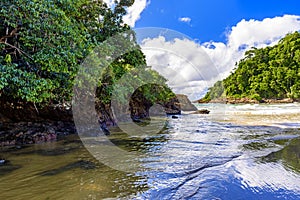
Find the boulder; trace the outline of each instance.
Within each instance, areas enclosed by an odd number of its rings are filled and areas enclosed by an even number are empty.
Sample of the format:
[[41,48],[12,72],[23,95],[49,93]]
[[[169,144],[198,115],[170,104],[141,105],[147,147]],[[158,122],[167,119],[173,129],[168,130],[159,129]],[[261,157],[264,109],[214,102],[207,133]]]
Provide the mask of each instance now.
[[193,104],[192,103],[188,98],[186,95],[180,94],[176,94],[177,100],[178,98],[179,104],[177,105],[179,105],[182,111],[197,111],[197,109],[195,105]]

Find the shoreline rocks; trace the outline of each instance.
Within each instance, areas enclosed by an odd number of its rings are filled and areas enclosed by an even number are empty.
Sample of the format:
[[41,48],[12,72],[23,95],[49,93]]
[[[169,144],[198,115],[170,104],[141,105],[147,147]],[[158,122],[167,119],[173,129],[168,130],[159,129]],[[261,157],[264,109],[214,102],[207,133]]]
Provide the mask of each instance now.
[[299,99],[293,99],[289,98],[281,99],[263,99],[259,101],[254,99],[246,98],[217,98],[219,99],[215,99],[208,101],[203,101],[199,100],[195,102],[198,103],[213,103],[230,104],[280,104],[289,103],[300,102]]
[[[12,103],[5,102],[0,99],[0,103],[3,102],[0,106],[0,146],[21,146],[27,144],[35,144],[55,141],[67,135],[76,134],[76,128],[74,122],[71,108],[52,106],[36,109],[32,104]],[[186,95],[179,94],[168,102],[160,102],[168,115],[177,115],[181,114],[181,111],[197,111],[197,109],[190,101]],[[96,101],[96,110],[100,120],[99,127],[109,136],[109,127],[116,126],[117,124],[112,112],[110,105],[102,104]],[[137,97],[130,102],[133,109],[128,113],[134,122],[139,122],[143,119],[149,117],[149,109],[152,105],[138,94]]]
[[71,122],[54,121],[56,122],[12,122],[0,123],[0,146],[14,146],[28,144],[35,144],[47,142],[55,141],[67,135],[76,133],[75,123]]
[[192,104],[192,103],[188,98],[186,95],[182,94],[176,94],[176,96],[179,102],[180,109],[183,111],[197,111],[197,110],[196,106]]
[[208,114],[211,112],[209,110],[205,109],[200,109],[202,110],[197,110],[197,111],[190,113],[193,114]]

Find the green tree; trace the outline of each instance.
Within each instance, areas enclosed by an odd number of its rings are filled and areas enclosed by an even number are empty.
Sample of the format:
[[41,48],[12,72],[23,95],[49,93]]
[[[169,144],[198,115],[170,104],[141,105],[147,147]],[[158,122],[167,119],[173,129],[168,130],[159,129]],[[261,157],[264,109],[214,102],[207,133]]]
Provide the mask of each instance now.
[[[84,58],[90,53],[93,48],[110,36],[129,29],[126,24],[123,25],[122,16],[126,13],[125,8],[132,5],[134,1],[120,1],[113,10],[109,9],[102,1],[80,0],[43,0],[39,1],[23,0],[0,1],[0,46],[1,50],[0,59],[0,95],[5,98],[25,101],[29,102],[42,103],[61,102],[70,100],[72,93],[73,82],[79,66]],[[134,62],[144,62],[141,51]],[[124,62],[130,62],[125,55]],[[122,62],[118,67],[123,67]]]
[[[278,44],[272,47],[260,48],[261,49],[253,48],[245,53],[245,57],[238,62],[236,70],[232,74],[222,81],[223,83],[225,92],[227,97],[238,97],[236,98],[246,97],[259,100],[262,98],[284,98],[288,97],[293,98],[299,98],[300,64],[300,33],[298,32],[288,34],[280,40]],[[212,91],[217,90],[219,83],[211,88],[206,96],[211,96],[215,98]]]
[[[109,38],[119,33],[123,34],[122,42],[118,41],[114,44],[107,47],[107,52],[114,52],[118,56],[121,50],[118,43],[127,44],[129,51],[114,60],[107,66],[98,79],[94,77],[86,77],[85,81],[97,81],[96,95],[96,108],[104,110],[110,107],[111,98],[114,86],[123,75],[134,70],[146,71],[152,75],[153,79],[166,81],[162,76],[147,66],[145,57],[137,43],[134,32],[123,22],[122,18],[126,13],[126,8],[133,4],[135,0],[124,0],[118,1],[113,9],[108,8],[106,4],[101,1],[87,0],[9,0],[0,2],[0,101],[31,103],[41,107],[70,101],[72,97],[75,78],[78,73],[79,67],[91,52]],[[144,96],[152,103],[156,101],[166,101],[175,96],[166,85],[162,83],[163,90],[160,86],[152,88],[151,85],[141,87]],[[131,76],[135,81],[146,82],[141,77]],[[127,85],[124,85],[124,90],[130,90],[130,79]],[[102,59],[102,64],[109,61]]]
[[224,80],[226,95],[230,97],[236,96],[247,97],[276,98],[284,98],[289,97],[294,98],[298,98],[296,89],[299,79],[299,72],[300,60],[298,59],[300,47],[299,43],[300,41],[300,35],[298,31],[292,34],[287,34],[284,38],[280,40],[278,44],[272,47],[268,47],[259,49],[253,48],[245,53],[245,58],[239,62],[236,71]]

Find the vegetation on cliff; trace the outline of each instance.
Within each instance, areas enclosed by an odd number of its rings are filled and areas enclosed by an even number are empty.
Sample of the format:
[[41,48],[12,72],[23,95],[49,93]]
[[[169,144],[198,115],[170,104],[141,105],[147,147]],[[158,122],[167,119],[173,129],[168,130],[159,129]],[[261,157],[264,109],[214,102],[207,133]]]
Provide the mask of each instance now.
[[[128,25],[124,24],[122,18],[126,12],[126,8],[132,5],[134,1],[123,0],[119,1],[113,9],[108,8],[106,4],[101,1],[83,0],[43,0],[37,1],[23,0],[0,1],[0,100],[10,106],[34,105],[35,108],[41,109],[46,106],[57,104],[61,105],[71,100],[73,93],[74,80],[78,71],[79,66],[91,51],[108,38],[114,35],[125,31],[130,34],[124,35],[124,40],[128,40],[128,43],[134,47],[132,51],[123,55],[110,64],[101,80],[97,83],[96,97],[99,107],[106,109],[110,101],[114,83],[127,72],[134,69],[139,70],[147,70],[158,79],[162,79],[159,74],[151,70],[146,65],[145,57],[136,42],[134,33]],[[162,95],[150,95],[154,92],[145,86],[142,91],[153,101],[174,97],[169,90],[164,91]]]
[[231,75],[222,81],[218,81],[214,86],[210,88],[208,93],[201,101],[207,101],[221,97],[234,98],[242,98],[253,99],[259,101],[263,99],[282,99],[287,98],[296,99],[300,98],[300,33],[298,32],[288,34],[282,39],[281,39],[277,45],[258,49],[257,48],[253,48],[245,53],[245,57],[237,63],[237,67]]

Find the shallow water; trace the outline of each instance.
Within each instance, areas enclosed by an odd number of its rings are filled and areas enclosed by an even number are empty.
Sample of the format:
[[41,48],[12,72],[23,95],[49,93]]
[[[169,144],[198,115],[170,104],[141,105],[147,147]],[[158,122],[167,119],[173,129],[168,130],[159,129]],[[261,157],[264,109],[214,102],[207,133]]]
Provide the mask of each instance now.
[[[132,160],[126,160],[130,163],[139,163],[137,167],[131,172],[118,171],[94,158],[81,142],[80,138],[76,136],[71,136],[65,140],[51,143],[26,146],[21,148],[1,148],[0,156],[10,161],[7,165],[0,166],[0,191],[1,199],[103,199],[107,198],[116,199],[300,199],[300,131],[296,128],[298,124],[297,117],[299,108],[298,104],[281,105],[275,106],[200,104],[197,108],[207,108],[211,110],[211,115],[197,115],[183,114],[177,119],[168,118],[166,126],[160,133],[144,138],[129,136],[116,129],[112,129],[112,135],[108,138],[117,147],[127,152],[136,152],[140,153]],[[277,112],[283,110],[287,112]]]

